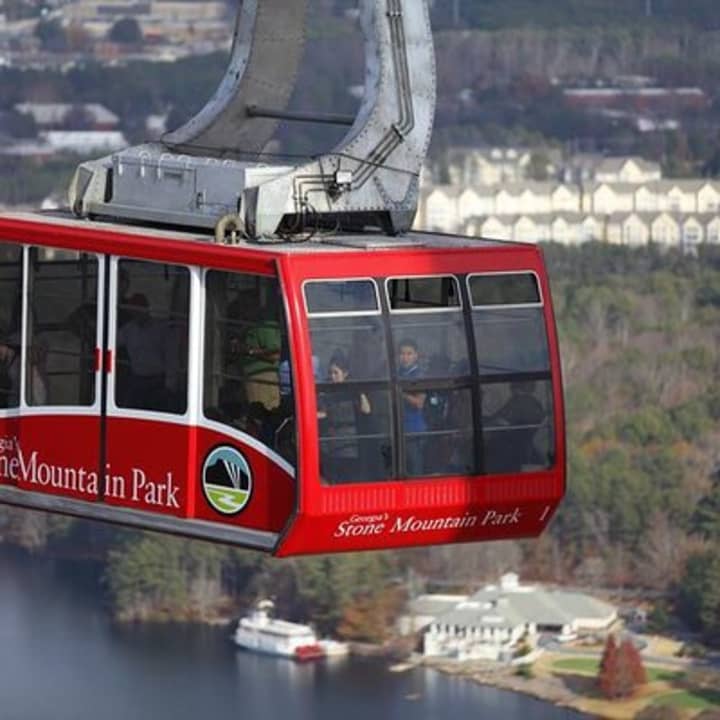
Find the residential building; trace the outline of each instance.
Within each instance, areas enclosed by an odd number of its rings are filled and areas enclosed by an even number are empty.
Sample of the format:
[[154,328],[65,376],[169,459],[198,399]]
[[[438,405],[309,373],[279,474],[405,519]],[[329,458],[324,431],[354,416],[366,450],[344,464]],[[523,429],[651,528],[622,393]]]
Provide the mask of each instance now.
[[708,97],[700,87],[615,87],[570,88],[563,90],[565,101],[569,107],[591,111],[606,109],[633,110],[638,113],[677,113],[691,110],[700,111],[708,106]]
[[70,130],[77,129],[76,123],[81,122],[88,130],[103,131],[113,131],[119,126],[119,118],[103,105],[96,103],[46,103],[26,102],[15,104],[14,109],[19,113],[31,116],[39,130]]
[[490,186],[465,186],[454,184],[427,186],[421,194],[416,224],[419,229],[468,234],[499,239],[543,242],[550,240],[565,244],[575,244],[593,239],[633,245],[655,242],[664,246],[675,246],[689,250],[702,243],[718,243],[720,207],[720,181],[702,178],[688,179],[640,179],[657,177],[654,167],[634,158],[600,164],[606,177],[623,177],[627,180],[578,183],[540,182],[529,180]]
[[437,594],[427,594],[419,596],[408,603],[408,611],[399,617],[397,624],[397,631],[404,636],[416,633],[425,629],[433,622],[436,617],[443,615],[467,599],[467,595]]
[[597,215],[582,213],[572,213],[529,215],[493,215],[470,218],[460,232],[464,234],[500,240],[511,240],[525,242],[555,242],[572,245],[594,240],[615,244],[636,245],[655,243],[664,247],[675,247],[692,252],[700,244],[720,244],[720,216],[713,213],[701,213],[683,214],[663,211],[654,213],[633,211]]
[[662,172],[659,164],[647,161],[639,157],[629,156],[631,157],[603,157],[594,168],[594,178],[595,182],[627,183],[640,184],[662,179]]
[[[556,178],[562,154],[557,149],[514,147],[483,147],[479,148],[455,147],[448,151],[443,161],[446,165],[447,175],[451,184],[476,187],[481,186],[493,186],[510,183],[517,183],[530,179],[531,173],[538,172],[549,178]],[[435,168],[434,175],[437,181],[440,174],[439,169]],[[544,162],[544,166],[540,167],[537,161]]]
[[110,152],[125,148],[128,144],[126,139],[122,133],[117,131],[50,131],[39,134],[55,152],[67,152],[82,155],[91,154],[97,152]]

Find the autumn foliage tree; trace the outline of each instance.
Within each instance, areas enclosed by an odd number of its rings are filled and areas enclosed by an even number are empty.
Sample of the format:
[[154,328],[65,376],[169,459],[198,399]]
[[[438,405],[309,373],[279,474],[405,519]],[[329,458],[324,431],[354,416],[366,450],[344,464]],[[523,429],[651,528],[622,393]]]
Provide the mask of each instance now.
[[392,632],[392,619],[397,616],[399,609],[406,599],[400,589],[390,587],[375,593],[361,595],[345,606],[341,623],[338,628],[338,633],[343,639],[365,642],[382,643],[388,639]]
[[610,635],[607,639],[600,665],[598,680],[599,689],[606,698],[613,699],[625,698],[633,695],[636,689],[647,682],[647,675],[637,648],[630,638],[625,638],[619,646],[614,636]]
[[615,679],[617,675],[617,663],[618,647],[614,635],[609,635],[606,642],[600,664],[598,679],[598,686],[603,695],[607,697],[614,697],[614,692]]

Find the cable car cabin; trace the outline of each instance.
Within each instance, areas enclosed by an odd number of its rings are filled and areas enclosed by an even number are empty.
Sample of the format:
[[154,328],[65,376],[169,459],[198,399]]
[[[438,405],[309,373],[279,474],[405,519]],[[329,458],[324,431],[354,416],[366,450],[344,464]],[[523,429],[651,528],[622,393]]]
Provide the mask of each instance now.
[[326,236],[310,242],[220,245],[202,236],[38,215],[0,217],[0,502],[246,546],[282,556],[537,536],[548,523],[565,490],[565,455],[560,365],[549,288],[541,254],[536,246],[425,234],[395,238],[373,235]]

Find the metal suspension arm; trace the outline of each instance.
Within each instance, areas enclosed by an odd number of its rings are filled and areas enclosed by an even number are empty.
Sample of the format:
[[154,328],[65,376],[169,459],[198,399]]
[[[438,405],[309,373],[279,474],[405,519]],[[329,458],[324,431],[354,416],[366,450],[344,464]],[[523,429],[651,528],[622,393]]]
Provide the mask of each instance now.
[[237,22],[229,66],[214,96],[193,119],[158,142],[132,148],[78,167],[70,192],[71,205],[79,215],[94,214],[211,228],[233,216],[232,226],[243,228],[246,235],[259,238],[326,225],[360,227],[370,218],[377,218],[390,233],[402,232],[410,228],[417,208],[419,177],[429,144],[436,98],[434,55],[427,0],[360,0],[360,23],[365,39],[365,86],[362,104],[345,138],[335,148],[309,162],[296,165],[245,159],[262,153],[281,120],[349,124],[351,120],[337,115],[315,116],[287,108],[298,79],[308,23],[308,0],[244,0]]

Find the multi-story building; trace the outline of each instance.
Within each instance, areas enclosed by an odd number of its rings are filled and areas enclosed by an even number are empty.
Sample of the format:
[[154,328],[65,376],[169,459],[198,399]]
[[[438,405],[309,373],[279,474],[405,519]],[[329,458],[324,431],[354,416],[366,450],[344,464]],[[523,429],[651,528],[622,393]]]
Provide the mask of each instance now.
[[701,243],[719,243],[717,228],[720,216],[720,181],[702,178],[690,179],[658,179],[659,167],[636,158],[612,158],[594,165],[596,176],[607,179],[575,183],[523,181],[491,185],[427,185],[421,195],[416,225],[420,228],[443,232],[476,234],[501,239],[578,243],[593,239],[618,243],[639,244],[648,242],[692,248]]

